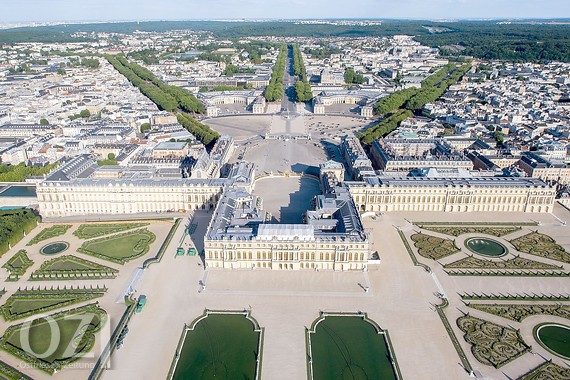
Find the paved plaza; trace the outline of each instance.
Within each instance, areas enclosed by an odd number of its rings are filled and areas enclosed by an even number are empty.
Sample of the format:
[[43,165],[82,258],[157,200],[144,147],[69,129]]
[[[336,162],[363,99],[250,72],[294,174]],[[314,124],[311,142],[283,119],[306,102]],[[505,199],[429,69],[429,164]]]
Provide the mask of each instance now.
[[[223,310],[249,310],[265,330],[262,377],[270,379],[306,379],[305,330],[322,311],[339,312],[364,311],[383,328],[389,331],[404,379],[441,379],[444,372],[448,379],[468,379],[458,356],[434,307],[442,301],[437,296],[438,288],[433,278],[422,267],[414,266],[394,226],[410,228],[409,220],[436,221],[457,220],[485,222],[489,219],[506,222],[541,221],[540,230],[551,234],[569,250],[567,228],[551,215],[511,214],[392,213],[383,215],[374,220],[365,220],[366,227],[372,231],[374,248],[380,252],[381,263],[366,272],[341,273],[305,271],[205,270],[197,257],[174,258],[174,254],[166,255],[161,263],[151,267],[145,275],[140,291],[148,296],[149,301],[143,313],[135,315],[129,326],[131,330],[123,348],[114,354],[112,369],[105,372],[103,379],[144,378],[164,378],[169,369],[184,324],[189,323],[206,309]],[[463,292],[543,292],[555,294],[570,292],[570,285],[566,279],[556,278],[453,277],[445,275],[436,265],[431,265],[450,300],[450,305],[445,311],[452,326],[465,308],[457,294]],[[515,378],[540,362],[540,356],[529,353],[499,370],[480,364],[470,353],[470,348],[456,328],[456,334],[474,368],[490,378],[499,379]],[[195,218],[199,226],[193,237],[198,238],[205,227],[209,213],[198,213]],[[544,317],[533,317],[523,323],[523,336],[528,336],[530,325]],[[562,219],[570,220],[570,212],[557,207],[555,214]],[[536,351],[546,357],[553,357],[534,344]],[[204,281],[208,287],[202,292],[198,281]],[[362,287],[371,287],[367,294]],[[500,318],[486,316],[490,321]]]
[[313,177],[300,177],[295,176],[291,177],[268,177],[257,181],[256,184],[254,194],[261,196],[264,203],[264,209],[272,214],[272,221],[287,224],[295,224],[302,223],[302,215],[309,209],[311,209],[312,201],[314,196],[320,194],[319,182]]

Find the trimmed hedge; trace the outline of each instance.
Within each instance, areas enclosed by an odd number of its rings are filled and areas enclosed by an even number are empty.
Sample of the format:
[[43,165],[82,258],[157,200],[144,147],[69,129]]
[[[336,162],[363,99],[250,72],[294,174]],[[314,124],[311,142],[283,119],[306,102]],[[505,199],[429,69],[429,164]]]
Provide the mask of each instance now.
[[29,259],[27,255],[25,250],[20,250],[10,259],[3,266],[3,268],[7,269],[10,273],[7,281],[17,281],[26,271],[29,267],[33,265],[33,261]]
[[[25,318],[34,315],[61,308],[78,303],[91,300],[95,298],[102,297],[106,292],[108,288],[97,288],[74,288],[52,289],[43,288],[18,290],[7,299],[4,305],[0,307],[0,311],[3,317],[6,321],[10,321]],[[21,302],[25,305],[22,308]]]
[[45,262],[32,274],[29,280],[32,281],[69,280],[98,279],[112,279],[116,277],[119,271],[116,269],[109,267],[78,257],[69,255],[64,255]]
[[106,223],[107,224],[81,224],[76,231],[73,232],[73,235],[81,239],[89,239],[124,231],[147,226],[150,224],[148,223],[114,223],[110,224]]
[[50,227],[46,228],[37,234],[34,238],[29,241],[26,245],[29,246],[36,244],[42,241],[63,235],[73,226],[71,225],[57,225]]
[[[150,250],[150,245],[155,241],[156,237],[153,233],[145,229],[141,230],[137,230],[92,240],[86,242],[76,251],[86,254],[122,265],[128,261],[135,259],[144,255]],[[131,252],[129,252],[125,255],[119,256],[114,254],[118,248],[114,247],[113,251],[107,249],[103,250],[101,246],[98,250],[93,249],[93,245],[98,245],[107,241],[127,239],[135,235],[142,235],[144,236],[131,246]],[[119,245],[121,243],[117,242],[115,244]]]
[[[25,328],[40,328],[45,318],[38,318],[30,323],[26,323],[9,326],[0,341],[0,348],[9,353],[17,358],[26,362],[33,368],[52,374],[56,371],[60,371],[65,366],[79,359],[86,353],[91,350],[95,342],[95,338],[94,334],[98,332],[106,322],[107,318],[106,312],[95,304],[92,304],[50,315],[49,317],[56,321],[62,329],[64,323],[76,321],[79,319],[68,317],[75,315],[94,315],[90,323],[85,325],[85,329],[78,342],[76,342],[78,349],[71,357],[52,358],[52,360],[39,358],[19,347],[12,339]],[[58,348],[71,344],[71,341],[64,342],[60,341]],[[32,337],[36,334],[29,334]]]

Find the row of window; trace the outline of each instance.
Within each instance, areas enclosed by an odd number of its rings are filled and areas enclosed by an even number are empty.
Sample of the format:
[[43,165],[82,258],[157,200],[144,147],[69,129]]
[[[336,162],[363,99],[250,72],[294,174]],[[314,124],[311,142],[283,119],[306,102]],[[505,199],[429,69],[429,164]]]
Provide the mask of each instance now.
[[[285,261],[313,260],[324,261],[335,261],[335,253],[326,253],[320,252],[316,253],[302,252],[281,252],[272,254],[266,251],[260,252],[227,252],[224,256],[224,251],[214,250],[206,250],[206,259],[219,260],[262,260]],[[365,253],[340,252],[336,261],[365,261]]]

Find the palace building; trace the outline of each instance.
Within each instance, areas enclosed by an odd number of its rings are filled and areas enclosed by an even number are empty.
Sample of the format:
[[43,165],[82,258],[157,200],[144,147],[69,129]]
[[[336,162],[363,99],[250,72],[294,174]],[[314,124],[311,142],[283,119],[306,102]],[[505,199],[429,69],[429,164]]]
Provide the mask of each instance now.
[[379,212],[402,211],[476,212],[530,212],[549,213],[553,210],[556,191],[554,187],[549,186],[539,179],[511,177],[467,177],[463,178],[405,177],[397,177],[378,176],[367,177],[362,181],[346,183],[358,209],[362,212],[369,211]]
[[307,211],[304,224],[269,224],[270,217],[262,208],[262,199],[242,190],[227,190],[218,204],[207,230],[204,243],[206,264],[210,267],[229,269],[263,269],[300,270],[304,269],[346,271],[351,270],[366,270],[369,257],[369,243],[357,210],[347,188],[337,186],[332,193],[317,196],[315,210]]

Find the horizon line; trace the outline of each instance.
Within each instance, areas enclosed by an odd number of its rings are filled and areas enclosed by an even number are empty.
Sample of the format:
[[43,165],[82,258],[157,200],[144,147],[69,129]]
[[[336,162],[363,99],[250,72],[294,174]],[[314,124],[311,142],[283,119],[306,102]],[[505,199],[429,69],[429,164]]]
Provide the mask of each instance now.
[[549,17],[516,17],[512,18],[504,17],[446,18],[409,18],[399,17],[377,18],[355,17],[344,18],[340,17],[310,18],[266,18],[258,17],[256,18],[201,18],[169,19],[165,18],[151,19],[129,19],[107,20],[94,19],[72,20],[24,21],[0,21],[0,25],[13,24],[51,24],[55,23],[62,24],[110,23],[133,23],[156,22],[190,22],[195,21],[226,22],[245,22],[276,21],[290,22],[297,21],[419,21],[442,22],[479,21],[561,21],[570,21],[570,17],[559,17],[555,18]]

